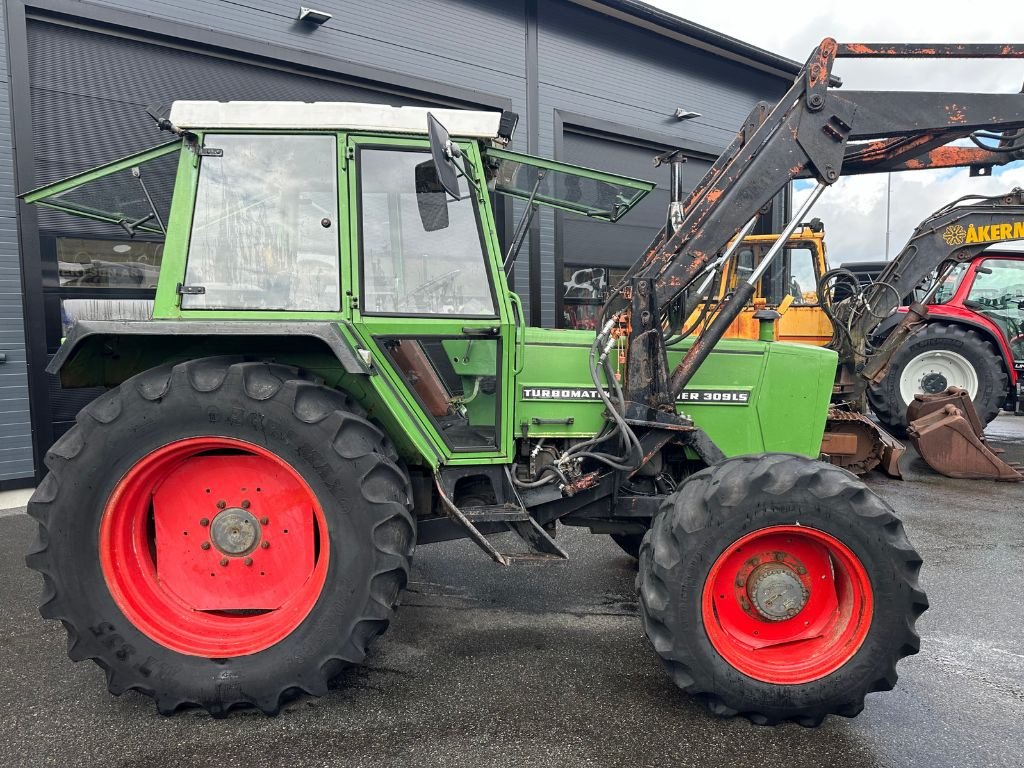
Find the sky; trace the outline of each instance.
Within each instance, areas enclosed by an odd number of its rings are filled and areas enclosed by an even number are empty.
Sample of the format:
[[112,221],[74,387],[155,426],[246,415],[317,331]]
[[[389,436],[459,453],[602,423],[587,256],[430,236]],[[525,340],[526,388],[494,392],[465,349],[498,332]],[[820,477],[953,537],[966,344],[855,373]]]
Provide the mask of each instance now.
[[[866,0],[856,2],[794,3],[789,11],[786,4],[731,0],[715,3],[678,0],[646,0],[650,5],[802,63],[822,38],[831,36],[840,42],[975,42],[1024,43],[1024,5],[1013,0],[978,12],[965,4],[939,0],[930,3]],[[970,178],[968,169],[892,173],[890,198],[887,174],[844,177],[825,191],[811,213],[825,221],[830,262],[882,260],[886,257],[886,215],[889,196],[889,257],[895,256],[921,220],[950,201],[967,194],[994,195],[1024,184],[1024,161],[997,168],[991,177]],[[856,60],[838,59],[832,72],[843,79],[843,89],[1017,93],[1024,82],[1024,59],[1001,61]],[[812,186],[806,182],[795,187],[794,210]]]

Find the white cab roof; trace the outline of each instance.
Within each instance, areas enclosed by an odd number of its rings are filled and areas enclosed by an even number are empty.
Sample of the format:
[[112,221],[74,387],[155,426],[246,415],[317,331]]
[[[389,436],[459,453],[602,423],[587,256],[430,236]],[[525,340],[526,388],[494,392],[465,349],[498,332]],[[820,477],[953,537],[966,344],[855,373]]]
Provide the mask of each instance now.
[[433,113],[453,136],[492,139],[496,138],[501,113],[496,111],[480,111],[410,107],[394,107],[383,105],[343,102],[233,101],[175,101],[168,117],[177,128],[190,130],[211,129],[316,129],[423,134],[427,133],[427,112]]

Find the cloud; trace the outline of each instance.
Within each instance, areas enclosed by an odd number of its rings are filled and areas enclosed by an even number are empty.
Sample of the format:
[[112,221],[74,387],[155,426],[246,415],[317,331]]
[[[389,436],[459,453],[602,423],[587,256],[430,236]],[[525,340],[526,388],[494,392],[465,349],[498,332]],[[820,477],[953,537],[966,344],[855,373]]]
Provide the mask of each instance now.
[[[697,3],[680,0],[646,0],[658,8],[803,63],[822,38],[830,36],[842,42],[1014,42],[1024,28],[1024,6],[1013,3],[1001,5],[998,24],[986,13],[959,13],[953,18],[933,5],[930,12],[922,4],[862,0],[855,4],[831,2],[811,6],[803,3],[787,14],[785,5],[739,0],[727,3]],[[996,168],[992,177],[970,177],[967,169],[905,172],[891,176],[891,197],[888,192],[888,177],[884,174],[842,178],[825,192],[810,215],[825,221],[831,263],[885,259],[887,227],[889,232],[889,255],[895,257],[921,220],[952,200],[970,194],[995,195],[1024,184],[1024,162]],[[1024,76],[1024,60],[995,61],[937,60],[873,60],[839,59],[832,70],[844,80],[843,90],[912,90],[916,91],[1018,93]],[[794,185],[794,209],[805,199],[813,185],[800,182]]]

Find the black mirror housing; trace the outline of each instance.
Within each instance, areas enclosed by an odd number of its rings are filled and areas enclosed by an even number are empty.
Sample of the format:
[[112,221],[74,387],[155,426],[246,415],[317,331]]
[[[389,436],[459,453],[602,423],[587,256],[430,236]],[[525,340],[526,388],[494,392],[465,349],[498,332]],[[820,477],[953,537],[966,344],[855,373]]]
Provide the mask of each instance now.
[[415,170],[415,185],[417,205],[420,218],[424,231],[431,232],[447,228],[449,224],[447,192],[439,178],[438,169],[434,160],[428,160],[416,165]]

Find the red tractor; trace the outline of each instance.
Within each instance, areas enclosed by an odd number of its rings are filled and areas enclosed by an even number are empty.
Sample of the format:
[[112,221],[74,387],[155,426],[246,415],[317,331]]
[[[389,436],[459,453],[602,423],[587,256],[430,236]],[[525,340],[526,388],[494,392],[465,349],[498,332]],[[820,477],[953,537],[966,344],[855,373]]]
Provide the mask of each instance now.
[[[928,304],[925,325],[894,353],[884,378],[869,388],[868,395],[872,409],[887,428],[898,432],[905,430],[906,408],[918,393],[939,394],[952,385],[966,390],[982,423],[990,422],[1002,408],[1017,412],[1020,407],[1019,381],[1024,366],[1024,253],[986,251],[953,267]],[[889,321],[882,324],[875,334],[876,339],[887,336],[908,309],[903,306]]]

